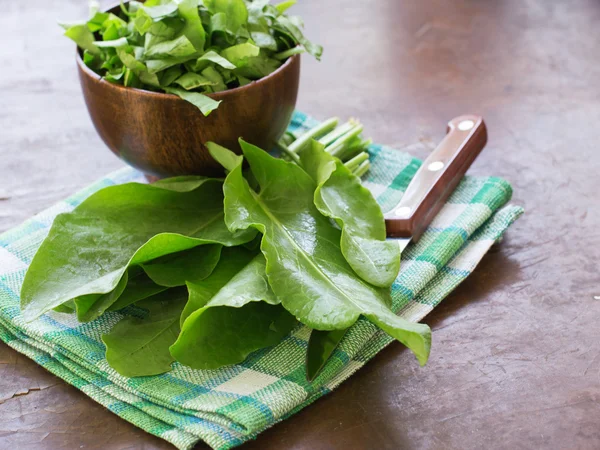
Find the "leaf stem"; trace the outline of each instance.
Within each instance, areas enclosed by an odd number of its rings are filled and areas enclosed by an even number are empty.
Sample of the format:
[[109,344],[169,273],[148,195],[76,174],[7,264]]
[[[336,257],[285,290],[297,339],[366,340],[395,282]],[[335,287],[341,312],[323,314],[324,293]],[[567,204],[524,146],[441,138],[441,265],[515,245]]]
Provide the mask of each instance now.
[[288,146],[287,146],[281,141],[280,141],[276,143],[277,148],[283,153],[293,160],[296,164],[300,164],[300,157],[294,152],[290,150]]
[[340,156],[346,147],[351,141],[362,133],[364,127],[360,124],[357,124],[348,132],[328,146],[324,149],[332,155],[337,157],[341,159]]
[[293,55],[305,53],[306,51],[303,47],[297,46],[273,55],[273,59],[274,58],[278,60],[284,60]]
[[347,161],[361,153],[367,151],[367,149],[372,142],[370,139],[368,140],[360,140],[357,142],[348,146],[348,148],[343,151],[342,157],[342,161]]
[[295,139],[294,135],[290,132],[286,131],[282,137],[281,136],[280,142],[287,146],[289,146]]
[[353,119],[350,119],[349,121],[331,131],[331,132],[319,139],[319,142],[324,145],[327,146],[334,142],[337,139],[343,135],[351,130],[353,126],[359,123]]
[[334,117],[327,120],[303,134],[301,136],[288,146],[288,148],[291,152],[298,153],[309,143],[311,139],[319,137],[331,131],[336,127],[339,119]]
[[351,159],[344,163],[344,164],[349,170],[353,171],[359,167],[363,162],[368,160],[369,156],[367,152],[362,152],[355,156]]
[[354,170],[354,174],[360,178],[361,177],[369,170],[370,166],[370,162],[371,161],[367,160],[360,164],[356,170]]
[[121,0],[119,5],[122,12],[129,17],[133,17],[135,15],[131,13],[130,13],[125,5],[123,0]]

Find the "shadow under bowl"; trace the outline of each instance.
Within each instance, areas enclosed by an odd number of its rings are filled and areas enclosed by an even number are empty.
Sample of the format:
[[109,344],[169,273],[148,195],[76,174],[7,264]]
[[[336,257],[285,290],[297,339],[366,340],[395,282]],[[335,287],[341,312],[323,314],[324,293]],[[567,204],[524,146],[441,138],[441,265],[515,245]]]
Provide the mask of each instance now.
[[206,116],[196,107],[174,95],[154,92],[118,85],[107,81],[85,65],[78,51],[77,56],[78,73],[86,104],[93,123],[100,136],[110,150],[130,165],[149,175],[160,177],[187,175],[219,176],[223,174],[223,168],[212,159],[205,145],[206,142],[213,141],[240,154],[238,137],[269,151],[284,133],[294,111],[298,92],[300,69],[300,55],[292,56],[274,72],[245,86],[207,95],[216,100],[223,100],[218,108]]

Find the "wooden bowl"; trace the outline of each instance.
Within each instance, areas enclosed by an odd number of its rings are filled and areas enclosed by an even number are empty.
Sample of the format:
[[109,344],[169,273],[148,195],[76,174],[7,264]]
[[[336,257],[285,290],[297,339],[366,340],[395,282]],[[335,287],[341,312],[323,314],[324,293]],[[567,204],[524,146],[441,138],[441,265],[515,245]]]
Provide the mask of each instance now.
[[84,64],[78,52],[77,63],[80,81],[88,111],[97,131],[110,150],[129,164],[147,174],[158,177],[181,175],[195,175],[218,176],[223,174],[223,168],[213,160],[204,144],[212,141],[239,153],[238,137],[242,138],[266,150],[270,150],[285,131],[295,108],[298,90],[300,69],[300,57],[296,54],[270,75],[244,86],[208,95],[213,99],[222,101],[218,108],[205,117],[196,107],[174,95],[154,92],[113,84],[103,79]]

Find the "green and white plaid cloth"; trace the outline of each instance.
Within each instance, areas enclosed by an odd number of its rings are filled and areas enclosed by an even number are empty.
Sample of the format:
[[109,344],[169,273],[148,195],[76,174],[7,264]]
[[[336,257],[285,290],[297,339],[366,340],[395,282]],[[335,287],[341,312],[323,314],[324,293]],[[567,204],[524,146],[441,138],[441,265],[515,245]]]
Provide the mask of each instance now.
[[[25,323],[20,315],[19,292],[27,268],[57,214],[70,211],[92,193],[106,186],[143,179],[140,172],[124,167],[0,236],[0,338],[14,349],[24,354],[126,420],[182,449],[189,449],[201,439],[216,449],[229,449],[255,437],[260,432],[293,414],[335,388],[393,340],[366,320],[360,319],[350,330],[320,376],[312,383],[306,382],[304,361],[309,331],[306,327],[299,327],[277,346],[253,353],[241,364],[214,370],[194,370],[175,363],[171,372],[158,376],[127,378],[116,373],[107,363],[101,338],[123,315],[119,312],[108,312],[92,323],[79,324],[73,315],[52,312],[31,323]],[[401,271],[393,286],[393,308],[410,321],[419,321],[472,272],[485,253],[523,211],[517,206],[505,206],[511,197],[512,187],[503,179],[466,177],[417,244],[411,244],[403,254]],[[372,145],[370,149],[372,166],[364,181],[385,211],[395,206],[421,163],[409,155],[380,145]],[[314,120],[297,111],[290,126],[291,132],[301,132],[317,124]]]

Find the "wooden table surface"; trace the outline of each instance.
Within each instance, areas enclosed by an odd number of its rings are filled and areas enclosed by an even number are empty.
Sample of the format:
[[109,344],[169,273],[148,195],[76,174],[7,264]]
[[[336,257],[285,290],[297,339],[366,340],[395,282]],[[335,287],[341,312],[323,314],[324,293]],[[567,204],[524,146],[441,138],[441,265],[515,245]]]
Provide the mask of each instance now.
[[[525,207],[527,212],[508,232],[505,240],[484,258],[477,270],[425,320],[433,328],[433,348],[429,364],[422,369],[399,343],[390,346],[333,393],[264,433],[246,449],[481,448],[600,448],[600,296],[600,216],[598,196],[600,185],[600,2],[593,0],[562,1],[534,0],[355,0],[301,0],[294,10],[305,18],[308,36],[326,47],[321,64],[304,57],[299,108],[322,119],[332,115],[359,117],[374,140],[399,147],[421,141],[430,146],[442,138],[447,120],[466,111],[481,114],[488,121],[489,144],[472,169],[472,174],[505,176],[514,186],[514,202]],[[4,1],[0,21],[0,231],[6,230],[122,164],[101,143],[89,120],[78,86],[71,45],[54,22],[86,16],[86,2],[79,0]],[[0,449],[167,449],[170,445],[133,427],[19,354],[0,343]]]

